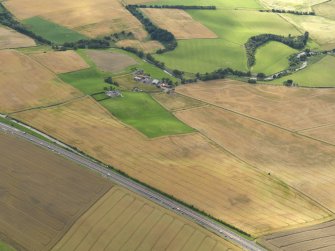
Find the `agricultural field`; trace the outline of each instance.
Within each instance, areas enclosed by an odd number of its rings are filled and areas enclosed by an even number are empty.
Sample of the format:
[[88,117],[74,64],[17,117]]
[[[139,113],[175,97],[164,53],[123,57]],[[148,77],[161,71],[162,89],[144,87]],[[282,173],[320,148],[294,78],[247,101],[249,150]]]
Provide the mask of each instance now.
[[52,249],[53,251],[72,250],[118,250],[129,251],[136,250],[140,251],[155,250],[159,251],[164,250],[183,250],[188,251],[197,250],[205,251],[209,250],[218,251],[226,251],[241,250],[241,249],[207,231],[203,230],[198,226],[162,208],[155,204],[119,187],[114,187],[80,218],[58,244]]
[[56,138],[85,152],[95,158],[110,164],[131,176],[202,210],[255,236],[273,232],[302,224],[309,224],[326,219],[329,215],[329,211],[321,207],[316,203],[281,181],[266,174],[255,170],[247,164],[239,160],[216,144],[197,132],[189,134],[148,139],[133,129],[122,124],[90,97],[46,109],[33,110],[15,114],[15,118],[25,122],[51,135]]
[[32,31],[36,34],[41,36],[46,39],[54,43],[61,44],[65,43],[66,42],[74,42],[83,39],[87,39],[87,37],[72,30],[47,20],[40,17],[33,17],[23,21],[27,28]]
[[335,190],[334,179],[335,170],[335,147],[296,134],[288,131],[230,111],[227,111],[221,108],[210,106],[196,109],[186,110],[177,112],[176,116],[187,124],[193,127],[228,151],[244,161],[270,175],[278,178],[287,184],[313,199],[331,211],[335,211],[335,199],[331,192]]
[[328,143],[335,145],[335,137],[334,132],[335,128],[335,124],[328,124],[330,125],[325,125],[317,127],[299,131],[298,130],[299,134],[305,135]]
[[135,88],[138,88],[143,91],[146,92],[154,93],[155,92],[160,92],[160,90],[155,86],[151,84],[147,84],[140,82],[134,80],[134,78],[133,74],[128,73],[130,74],[118,75],[113,78],[114,82],[115,80],[119,85],[119,89],[123,91],[131,91]]
[[320,4],[313,6],[313,10],[315,11],[318,16],[321,16],[326,18],[335,20],[335,0],[329,0],[331,1],[326,1]]
[[296,82],[299,86],[316,87],[334,87],[335,85],[334,73],[333,71],[335,68],[335,57],[333,56],[327,55],[320,60],[310,65],[306,68],[300,71],[276,80],[272,81],[272,82],[280,84],[289,79],[293,80],[295,84]]
[[88,68],[89,66],[75,51],[71,51],[69,50],[67,51],[51,52],[31,54],[32,59],[33,58],[40,63],[45,66],[56,74],[65,73],[76,71]]
[[326,0],[297,0],[293,1],[289,0],[260,0],[261,3],[265,6],[271,9],[273,8],[278,9],[294,10],[303,11],[312,11],[312,6],[328,1]]
[[53,1],[37,0],[32,5],[30,0],[10,0],[3,3],[19,20],[27,20],[25,19],[40,17],[51,22],[75,31],[89,37],[95,37],[103,35],[108,35],[114,33],[123,31],[132,32],[137,39],[143,40],[147,35],[140,22],[128,12],[118,0],[86,0],[78,1],[56,0]]
[[220,80],[194,85],[187,85],[181,86],[176,89],[177,92],[196,99],[251,117],[294,131],[297,131],[324,125],[335,123],[335,117],[331,115],[335,112],[335,102],[333,98],[335,93],[335,89],[288,88],[281,86],[257,85],[250,85],[242,82],[231,80]]
[[206,38],[208,39],[213,38],[217,38],[217,36],[214,32],[210,30],[200,22],[194,20],[188,13],[183,10],[173,9],[153,9],[147,8],[149,9],[141,9],[142,12],[154,23],[160,27],[169,31],[178,39],[193,39]]
[[322,49],[333,49],[335,46],[335,20],[333,20],[318,16],[303,16],[287,14],[280,14],[284,19],[291,23],[295,26],[300,30],[307,30],[310,34],[310,36],[314,41],[320,45]]
[[62,82],[49,70],[27,56],[13,50],[0,50],[0,65],[2,66],[0,70],[0,111],[6,113],[27,109],[38,106],[45,106],[65,101],[82,95],[81,93],[69,85]]
[[271,42],[259,48],[256,53],[256,63],[254,67],[252,67],[252,71],[256,73],[263,73],[268,75],[279,72],[288,68],[289,66],[289,56],[293,54],[298,52],[298,51],[278,42]]
[[123,97],[111,99],[107,99],[100,102],[100,104],[106,108],[112,114],[123,122],[134,127],[147,136],[151,138],[168,135],[181,134],[194,132],[194,130],[181,122],[177,119],[154,100],[149,94],[145,93],[123,92]]
[[150,95],[163,106],[168,110],[173,111],[181,110],[186,109],[203,106],[207,104],[206,103],[181,95],[177,93],[168,94],[162,93],[154,93]]
[[15,249],[2,242],[1,241],[0,239],[0,250],[3,251],[15,251]]
[[115,73],[122,71],[127,67],[136,65],[138,63],[133,58],[125,54],[120,53],[97,50],[87,50],[87,54],[91,59],[97,67],[99,69],[103,71]]
[[301,228],[294,230],[278,233],[263,237],[259,241],[263,245],[271,250],[277,251],[286,250],[284,251],[306,250],[327,251],[331,251],[335,249],[335,238],[334,234],[335,228],[335,221],[330,221],[328,222],[309,227]]
[[165,47],[157,41],[153,40],[142,42],[135,40],[125,39],[127,40],[123,40],[116,42],[116,45],[121,48],[124,47],[132,47],[142,51],[146,53],[151,53],[155,52],[160,49],[162,49]]
[[[173,51],[157,55],[154,57],[165,63],[167,67],[193,73],[200,72],[200,73],[209,72],[221,68],[229,67],[240,70],[247,71],[247,60],[244,45],[251,36],[258,35],[264,33],[269,33],[281,35],[299,35],[300,33],[294,26],[287,22],[278,15],[273,13],[262,13],[254,10],[250,16],[250,11],[246,10],[190,10],[186,11],[191,15],[193,19],[200,22],[218,35],[219,39],[202,39],[178,40],[178,47]],[[271,64],[276,64],[275,60],[267,55],[264,60],[266,60]],[[258,58],[259,62],[264,58]]]
[[0,49],[8,49],[25,47],[29,47],[36,46],[36,44],[34,40],[24,35],[6,27],[0,26]]
[[4,134],[0,134],[0,144],[1,160],[0,165],[1,173],[0,206],[1,204],[0,225],[0,233],[1,239],[18,250],[50,250],[70,228],[75,221],[103,195],[111,188],[111,184],[106,180],[91,172],[57,155],[23,140]]

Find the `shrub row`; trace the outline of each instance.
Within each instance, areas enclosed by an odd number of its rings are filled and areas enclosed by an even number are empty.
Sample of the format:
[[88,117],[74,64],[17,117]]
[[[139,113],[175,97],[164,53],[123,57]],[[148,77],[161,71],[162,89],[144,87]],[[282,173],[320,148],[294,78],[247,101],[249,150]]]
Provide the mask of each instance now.
[[257,48],[265,44],[270,41],[276,41],[284,44],[292,48],[301,50],[302,49],[306,46],[309,36],[309,32],[305,32],[303,35],[299,36],[293,36],[289,35],[288,37],[278,35],[270,34],[263,34],[251,37],[248,40],[245,44],[246,53],[247,53],[248,66],[250,67],[254,65],[256,60],[255,55]]
[[266,12],[281,13],[285,13],[297,15],[315,15],[315,12],[304,12],[300,11],[288,10],[276,9],[272,9],[270,10],[258,10],[261,12]]
[[129,5],[136,8],[158,8],[175,9],[192,10],[216,10],[216,6],[194,6],[176,5],[145,5],[142,4],[138,5]]

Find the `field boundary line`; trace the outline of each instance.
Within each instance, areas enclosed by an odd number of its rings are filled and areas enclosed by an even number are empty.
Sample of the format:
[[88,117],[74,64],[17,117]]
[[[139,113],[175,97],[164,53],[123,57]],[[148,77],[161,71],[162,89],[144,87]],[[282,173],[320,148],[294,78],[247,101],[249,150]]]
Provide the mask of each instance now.
[[211,106],[239,115],[243,117],[245,117],[271,126],[291,133],[298,136],[304,137],[311,140],[317,141],[321,143],[329,145],[333,147],[335,147],[335,144],[334,144],[318,139],[302,134],[301,135],[298,131],[294,131],[276,124],[272,123],[268,121],[264,120],[248,115],[244,113],[239,112],[225,107],[210,103],[206,101],[201,101],[203,100],[199,99],[177,92],[180,94],[186,97],[193,98],[199,101],[205,102]]
[[293,132],[297,133],[300,133],[306,131],[317,129],[330,126],[334,126],[335,124],[335,123],[327,123],[329,124],[324,124],[312,127],[300,129]]

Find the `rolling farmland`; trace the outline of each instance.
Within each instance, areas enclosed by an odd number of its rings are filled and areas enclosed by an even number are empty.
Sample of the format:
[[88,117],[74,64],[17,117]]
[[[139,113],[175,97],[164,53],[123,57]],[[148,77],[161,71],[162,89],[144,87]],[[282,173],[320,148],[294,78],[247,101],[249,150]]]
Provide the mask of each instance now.
[[36,46],[36,44],[34,40],[24,35],[6,27],[0,26],[0,49],[8,49],[24,47],[29,47]]
[[62,73],[64,73],[76,71],[88,68],[90,66],[74,51],[69,51],[71,50],[67,51],[51,52],[43,53],[31,54],[31,58],[32,57],[37,61],[48,68],[49,69],[57,74]]
[[150,250],[183,250],[188,251],[197,250],[208,251],[212,250],[214,251],[241,250],[229,243],[202,229],[198,226],[166,210],[159,207],[158,205],[148,201],[120,187],[114,187],[80,218],[58,244],[52,249],[53,251],[72,250],[122,250],[124,251],[141,250],[145,251]]
[[147,35],[140,22],[127,11],[125,9],[119,1],[115,0],[111,1],[107,0],[89,0],[77,1],[57,0],[53,1],[35,0],[33,5],[30,0],[8,0],[4,4],[18,19],[23,20],[37,16],[70,29],[74,30],[88,37],[94,37],[123,31],[123,30],[133,32],[138,39],[144,39]]
[[[67,143],[76,147],[94,157],[101,160],[154,187],[203,210],[218,218],[227,222],[255,236],[276,231],[308,222],[309,223],[328,218],[329,212],[321,208],[316,204],[278,180],[257,171],[234,157],[198,133],[158,138],[149,140],[132,129],[121,124],[116,120],[105,110],[89,97],[77,101],[52,108],[28,111],[16,114],[15,117]],[[132,138],[131,145],[126,139]]]
[[[244,47],[244,43],[252,36],[264,33],[269,33],[281,35],[296,35],[300,34],[296,28],[276,14],[272,13],[262,13],[255,10],[250,16],[250,11],[244,10],[222,10],[190,10],[186,11],[191,15],[193,19],[200,22],[218,35],[219,39],[198,39],[182,40],[178,41],[178,47],[173,51],[162,54],[154,55],[157,59],[164,62],[168,67],[194,73],[199,72],[203,73],[212,71],[222,67],[229,67],[240,70],[247,71],[247,61]],[[267,56],[264,58],[258,58],[259,61],[264,60],[274,65],[277,61]]]
[[185,85],[177,88],[177,92],[217,106],[256,118],[281,127],[295,131],[311,128],[323,125],[335,123],[335,117],[331,115],[335,112],[335,102],[333,98],[335,90],[333,89],[286,88],[281,86],[258,85],[254,86],[237,81],[230,80],[220,80],[194,85]]
[[60,81],[53,73],[36,62],[27,56],[12,50],[0,50],[0,63],[2,66],[0,69],[0,86],[1,90],[0,95],[0,112],[13,112],[19,110],[40,106],[49,105],[60,102],[80,96],[82,94],[72,87]]
[[125,39],[127,40],[122,40],[117,42],[116,45],[121,48],[124,47],[132,47],[142,51],[146,53],[151,53],[155,52],[160,49],[162,49],[164,48],[162,44],[161,44],[157,41],[153,40],[142,42],[141,42],[137,40],[133,40]]
[[287,251],[304,250],[327,251],[331,251],[335,249],[335,221],[330,221],[325,223],[290,231],[278,233],[263,237],[259,240],[263,245],[272,250],[276,251],[280,251],[284,250]]
[[275,83],[282,83],[287,80],[291,79],[300,86],[315,87],[335,87],[335,81],[334,77],[333,70],[335,66],[335,56],[328,55],[320,60],[310,65],[306,68],[300,71],[284,77],[273,81]]
[[213,38],[217,38],[217,36],[214,32],[210,30],[200,22],[194,20],[188,13],[183,10],[169,9],[153,9],[147,8],[149,9],[141,9],[142,12],[152,20],[152,22],[160,27],[169,31],[178,39],[193,39],[206,38],[208,39]]
[[335,0],[329,0],[331,1],[326,1],[320,4],[313,6],[313,10],[315,11],[317,15],[322,16],[326,18],[332,19],[335,20]]
[[1,133],[0,136],[0,142],[1,160],[0,164],[1,174],[0,202],[1,207],[0,222],[0,237],[7,243],[20,250],[49,250],[62,237],[76,220],[100,197],[110,189],[111,185],[108,181],[101,178],[89,171],[59,156],[23,140]]

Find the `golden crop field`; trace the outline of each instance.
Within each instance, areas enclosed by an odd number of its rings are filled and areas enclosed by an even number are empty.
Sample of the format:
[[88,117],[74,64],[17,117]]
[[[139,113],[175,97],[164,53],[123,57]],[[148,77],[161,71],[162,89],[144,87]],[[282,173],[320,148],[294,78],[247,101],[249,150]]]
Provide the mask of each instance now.
[[136,250],[140,251],[155,250],[159,251],[164,250],[170,251],[181,250],[190,251],[194,250],[203,251],[214,251],[241,250],[241,249],[205,230],[199,226],[155,204],[120,187],[115,186],[80,218],[73,226],[56,246],[51,250],[56,251],[71,250],[73,251],[78,250],[82,251],[89,250],[110,250],[131,251]]
[[257,168],[278,178],[319,203],[331,211],[335,211],[335,198],[332,191],[335,191],[334,177],[335,179],[335,146],[331,146],[290,132],[237,114],[217,107],[203,107],[199,108],[176,112],[177,117],[209,138],[214,141],[225,149]]
[[331,251],[335,250],[335,221],[330,221],[328,222],[309,227],[302,228],[295,230],[278,233],[263,237],[258,241],[263,245],[271,250],[276,251],[289,251],[304,250],[327,251]]
[[329,0],[331,1],[326,1],[323,3],[313,6],[313,10],[315,11],[317,15],[325,17],[331,19],[335,20],[335,0]]
[[79,1],[57,0],[50,1],[40,0],[35,0],[33,5],[30,0],[9,0],[4,2],[4,4],[17,18],[21,20],[36,16],[40,16],[58,24],[77,31],[90,37],[96,37],[100,35],[104,35],[124,31],[132,31],[138,39],[143,39],[148,35],[142,27],[141,23],[124,8],[120,1],[116,0],[83,0]]
[[30,56],[40,63],[45,66],[52,71],[58,74],[60,73],[64,73],[81,70],[82,69],[88,68],[89,66],[75,51],[67,50],[69,51],[64,51],[54,52],[54,51],[43,53],[31,54]]
[[206,211],[215,217],[225,221],[255,236],[276,231],[308,222],[311,223],[329,216],[329,212],[277,179],[256,170],[239,160],[205,137],[198,133],[149,139],[133,129],[123,125],[91,98],[87,97],[70,103],[50,108],[17,113],[15,117],[63,141],[80,149],[88,154],[125,172],[131,176],[173,196]]
[[35,41],[32,39],[24,35],[6,27],[4,27],[0,26],[0,49],[20,48],[23,47],[31,47],[36,45]]
[[136,65],[137,61],[131,57],[125,54],[113,52],[94,50],[87,50],[86,52],[87,54],[92,60],[96,65],[99,68],[104,71],[113,72],[119,72],[123,70],[127,67],[132,65]]
[[50,250],[80,216],[103,195],[110,189],[111,183],[95,174],[59,156],[28,142],[6,134],[0,133],[0,154],[1,158],[0,165],[0,212],[0,236],[7,243],[19,250],[32,250],[36,251],[45,250]]
[[216,34],[201,23],[193,19],[188,13],[183,10],[175,9],[154,9],[149,8],[145,9],[140,9],[144,14],[150,18],[150,20],[160,27],[169,31],[178,39],[186,39],[209,38],[217,38]]
[[310,137],[318,139],[335,145],[335,133],[334,135],[335,125],[333,124],[329,124],[331,125],[326,125],[318,127],[305,130],[299,131],[299,134],[305,135]]
[[146,53],[151,53],[155,52],[160,49],[163,49],[164,47],[162,44],[157,41],[153,40],[142,42],[141,42],[138,40],[130,40],[126,39],[128,40],[122,40],[117,42],[116,45],[121,48],[122,47],[132,47],[142,51]]
[[281,86],[259,85],[254,86],[237,81],[231,80],[221,80],[217,81],[212,81],[201,84],[193,85],[184,85],[177,88],[177,92],[214,105],[240,113],[292,130],[296,131],[334,123],[335,119],[333,115],[335,111],[335,89],[320,89],[298,88],[288,88]]
[[173,111],[188,109],[207,105],[206,103],[181,95],[177,93],[168,94],[164,93],[155,93],[150,95],[152,96],[152,97],[168,110]]
[[52,72],[29,57],[13,50],[0,50],[0,90],[0,112],[7,113],[39,106],[49,105],[54,103],[58,103],[72,98],[81,96],[82,94],[71,86],[60,81]]

